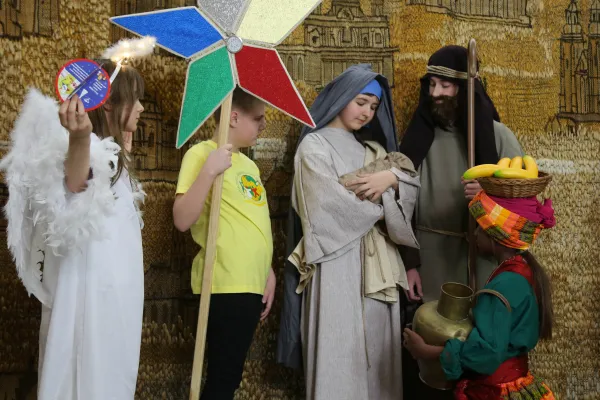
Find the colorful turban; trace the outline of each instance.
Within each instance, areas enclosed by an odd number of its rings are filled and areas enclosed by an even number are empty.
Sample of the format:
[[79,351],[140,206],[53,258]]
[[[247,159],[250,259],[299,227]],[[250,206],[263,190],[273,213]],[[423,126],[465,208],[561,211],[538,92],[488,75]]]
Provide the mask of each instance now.
[[527,250],[534,242],[542,229],[554,227],[556,223],[552,202],[549,198],[543,204],[538,201],[536,197],[522,198],[503,198],[487,195],[484,191],[480,191],[469,204],[469,211],[483,230],[495,240],[506,247],[523,250]]

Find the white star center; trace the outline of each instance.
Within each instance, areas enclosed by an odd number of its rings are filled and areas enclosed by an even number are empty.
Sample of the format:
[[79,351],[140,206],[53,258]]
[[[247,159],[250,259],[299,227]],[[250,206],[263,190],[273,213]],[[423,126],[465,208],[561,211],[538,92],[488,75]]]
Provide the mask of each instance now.
[[243,47],[243,43],[241,39],[239,37],[235,36],[231,36],[226,40],[227,48],[229,52],[234,54],[240,51]]

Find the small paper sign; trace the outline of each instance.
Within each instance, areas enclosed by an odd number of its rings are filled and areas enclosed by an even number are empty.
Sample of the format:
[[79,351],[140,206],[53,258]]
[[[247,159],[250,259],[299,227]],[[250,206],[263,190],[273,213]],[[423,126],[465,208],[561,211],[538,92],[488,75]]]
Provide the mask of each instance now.
[[56,78],[55,87],[58,98],[63,102],[77,94],[82,101],[86,112],[96,109],[107,101],[110,91],[110,78],[106,71],[97,63],[88,59],[77,59],[69,62],[62,67],[59,71]]

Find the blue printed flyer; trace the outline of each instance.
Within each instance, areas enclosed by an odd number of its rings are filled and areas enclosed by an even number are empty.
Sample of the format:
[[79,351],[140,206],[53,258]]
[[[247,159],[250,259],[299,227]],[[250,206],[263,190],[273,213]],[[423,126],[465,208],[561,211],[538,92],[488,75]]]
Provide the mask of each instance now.
[[104,69],[97,63],[88,59],[77,59],[69,62],[60,69],[57,75],[55,86],[57,95],[62,102],[77,94],[82,101],[86,111],[90,111],[96,109],[106,102],[110,92],[110,78]]

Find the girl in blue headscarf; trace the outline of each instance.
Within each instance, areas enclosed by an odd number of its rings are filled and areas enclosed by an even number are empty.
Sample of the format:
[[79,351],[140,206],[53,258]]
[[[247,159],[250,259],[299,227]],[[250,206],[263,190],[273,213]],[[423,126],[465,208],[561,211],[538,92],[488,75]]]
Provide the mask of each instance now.
[[324,88],[310,110],[317,125],[315,130],[305,129],[301,135],[294,162],[295,172],[292,194],[292,211],[288,232],[289,255],[284,288],[285,294],[277,361],[290,366],[298,366],[303,360],[307,399],[384,400],[402,398],[401,344],[402,338],[400,317],[399,288],[407,288],[406,272],[396,245],[417,246],[410,224],[418,187],[418,182],[412,163],[406,157],[395,167],[355,179],[344,186],[338,182],[341,177],[386,156],[387,151],[397,151],[396,131],[389,87],[386,78],[374,72],[366,64],[351,67]]

